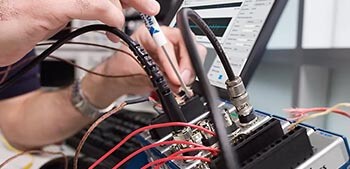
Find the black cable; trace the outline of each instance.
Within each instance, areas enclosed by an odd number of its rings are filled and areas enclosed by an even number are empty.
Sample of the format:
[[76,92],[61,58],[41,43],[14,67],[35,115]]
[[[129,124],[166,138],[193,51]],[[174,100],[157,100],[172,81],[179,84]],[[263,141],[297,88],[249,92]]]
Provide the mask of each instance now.
[[12,76],[7,79],[0,87],[0,92],[4,91],[8,87],[14,83],[22,76],[26,73],[67,42],[72,39],[78,36],[88,32],[95,31],[104,31],[109,32],[117,36],[121,39],[128,44],[129,48],[134,54],[143,66],[159,96],[160,100],[162,101],[165,113],[167,114],[172,121],[185,122],[185,118],[170,89],[165,79],[157,65],[143,48],[136,42],[123,32],[116,28],[105,25],[99,24],[84,27],[76,30],[66,35],[61,39],[47,49],[25,66],[17,72]]
[[[97,43],[82,42],[69,41],[65,42],[65,44],[82,45],[86,46],[90,46],[102,48],[109,49],[109,50],[121,52],[131,56],[134,56],[129,53],[120,49],[104,45],[96,44]],[[39,43],[35,45],[37,46],[45,46],[52,45],[56,42],[42,42],[44,43]]]
[[141,103],[149,101],[149,97],[140,97],[142,98],[138,98],[130,100],[125,101],[126,104],[128,105]]
[[230,64],[227,56],[219,41],[216,37],[214,33],[210,28],[201,18],[198,14],[194,13],[195,14],[191,14],[191,21],[198,26],[201,31],[205,34],[213,46],[221,62],[229,80],[235,80],[235,75]]
[[[141,64],[145,66],[145,70],[150,77],[152,82],[156,88],[157,93],[160,97],[160,100],[163,106],[164,111],[172,122],[187,122],[187,121],[179,107],[170,89],[167,84],[165,79],[156,63],[153,60],[145,51],[140,45],[135,45],[136,49],[138,50],[139,54],[138,56],[142,56],[144,58],[140,60]],[[174,127],[175,131],[181,129],[181,127]]]
[[53,59],[70,65],[87,73],[98,76],[106,78],[123,78],[139,76],[143,76],[147,77],[148,76],[141,73],[137,74],[121,75],[114,75],[104,74],[93,71],[92,71],[77,64],[73,63],[73,62],[56,56],[50,55],[48,57]]
[[186,45],[193,66],[195,70],[201,85],[205,99],[207,100],[209,110],[210,110],[216,132],[219,140],[219,144],[225,165],[224,168],[229,169],[238,169],[239,167],[236,158],[235,154],[232,150],[227,134],[226,129],[224,125],[224,119],[221,113],[217,110],[215,102],[215,98],[218,98],[218,95],[216,91],[210,84],[205,73],[201,60],[198,53],[197,47],[193,38],[192,39],[192,35],[189,23],[189,19],[194,22],[197,23],[198,20],[201,20],[199,16],[192,10],[188,8],[184,8],[179,11],[177,17],[177,24],[180,29]]

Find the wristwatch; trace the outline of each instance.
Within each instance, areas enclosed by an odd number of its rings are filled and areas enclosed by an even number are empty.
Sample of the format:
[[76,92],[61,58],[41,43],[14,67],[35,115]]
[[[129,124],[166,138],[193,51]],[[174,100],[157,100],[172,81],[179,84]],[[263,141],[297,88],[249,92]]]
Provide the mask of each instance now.
[[71,100],[72,104],[78,111],[82,113],[82,115],[91,118],[96,118],[112,110],[118,105],[124,101],[125,101],[126,96],[122,96],[120,97],[115,101],[107,107],[103,109],[96,108],[89,100],[85,97],[81,88],[80,80],[75,80],[72,87],[72,91]]

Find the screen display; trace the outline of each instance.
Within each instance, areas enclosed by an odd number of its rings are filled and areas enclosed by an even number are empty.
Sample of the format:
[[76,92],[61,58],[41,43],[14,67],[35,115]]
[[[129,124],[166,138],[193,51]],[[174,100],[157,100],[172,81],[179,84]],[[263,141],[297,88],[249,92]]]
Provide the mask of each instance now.
[[[217,1],[209,0],[184,0],[184,1],[181,7],[187,7],[193,9],[199,14],[212,30],[222,45],[230,62],[232,68],[235,74],[239,75],[243,70],[257,39],[270,12],[275,1],[276,0],[215,0]],[[198,41],[199,42],[208,48],[208,54],[206,58],[204,66],[207,72],[208,77],[211,84],[217,87],[225,89],[226,88],[225,81],[228,79],[222,65],[209,41],[197,26],[190,22],[190,26]],[[171,26],[176,26],[176,20],[175,17],[171,23]]]

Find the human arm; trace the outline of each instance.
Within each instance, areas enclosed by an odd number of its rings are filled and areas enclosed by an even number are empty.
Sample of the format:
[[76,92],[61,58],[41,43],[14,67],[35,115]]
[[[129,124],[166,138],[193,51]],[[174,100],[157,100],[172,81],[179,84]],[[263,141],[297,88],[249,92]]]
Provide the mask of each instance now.
[[[41,90],[14,98],[0,101],[0,126],[6,138],[15,146],[22,149],[30,149],[61,141],[75,133],[93,120],[83,116],[75,109],[70,101],[71,95],[71,87],[70,87],[52,92],[48,92]],[[137,76],[119,79],[105,78],[89,74],[82,80],[82,89],[86,97],[97,107],[101,108],[105,107],[118,97],[125,94],[142,94],[151,91],[152,87],[146,76]],[[95,68],[95,71],[105,74],[124,75],[143,73],[142,68],[132,59],[128,56],[122,53],[118,53],[102,64]],[[164,32],[168,37],[172,36],[169,40],[168,48],[173,57],[174,55],[179,64],[180,73],[186,70],[190,71],[187,76],[188,80],[186,80],[188,84],[192,82],[194,78],[194,74],[190,65],[189,58],[182,40],[180,32],[176,29],[168,28],[163,28]],[[166,59],[161,50],[156,46],[145,28],[140,28],[133,36],[134,39],[139,41],[150,53],[151,55],[165,72],[169,78],[169,83],[172,84],[174,90],[178,89],[180,85],[176,78],[172,70],[167,68],[169,63],[166,63]],[[204,47],[199,47],[202,55],[206,55]]]

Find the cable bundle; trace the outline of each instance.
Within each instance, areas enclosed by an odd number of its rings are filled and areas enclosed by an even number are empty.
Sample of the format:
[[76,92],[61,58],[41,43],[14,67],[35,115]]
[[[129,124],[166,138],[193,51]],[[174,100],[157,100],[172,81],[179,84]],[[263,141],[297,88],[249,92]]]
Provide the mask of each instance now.
[[23,75],[46,58],[59,48],[70,40],[85,33],[95,31],[104,31],[109,32],[117,36],[123,40],[127,44],[129,48],[134,54],[142,65],[144,69],[150,78],[153,85],[156,90],[163,105],[165,112],[169,117],[173,121],[179,121],[184,122],[186,121],[165,79],[157,65],[144,49],[136,42],[123,32],[116,28],[105,25],[99,24],[84,27],[76,30],[68,34],[63,38],[59,40],[43,52],[20,70],[10,77],[3,83],[0,86],[0,92],[2,91],[14,83]]
[[[124,42],[128,44],[129,48],[135,55],[150,79],[158,95],[163,107],[164,111],[173,123],[158,124],[149,126],[135,131],[127,137],[93,164],[90,168],[94,168],[102,161],[121,146],[129,139],[137,134],[153,128],[166,127],[174,127],[176,131],[182,129],[182,127],[192,127],[214,135],[212,132],[198,126],[185,123],[177,123],[180,122],[186,122],[185,118],[176,101],[165,79],[157,65],[143,48],[138,43],[134,41],[127,35],[116,28],[98,24],[99,25],[91,25],[76,30],[59,40],[33,60],[22,69],[3,83],[0,87],[0,92],[15,82],[20,77],[59,48],[70,40],[82,34],[93,31],[104,31],[109,32],[121,38]],[[184,9],[180,11],[177,19],[179,27],[183,35],[186,45],[191,57],[192,64],[202,84],[205,98],[207,101],[218,137],[220,146],[224,160],[228,169],[239,168],[236,163],[234,154],[231,150],[224,124],[222,123],[224,120],[221,113],[216,109],[215,98],[217,98],[217,93],[211,86],[203,70],[196,46],[193,39],[189,25],[188,18],[201,27],[213,44],[225,66],[226,73],[228,74],[229,79],[231,79],[235,76],[223,51],[216,38],[210,35],[211,29],[206,29],[204,21],[193,11],[189,9]],[[219,151],[216,149],[211,149],[202,145],[194,145],[193,143],[185,141],[170,141],[152,145],[148,148],[166,144],[188,144],[194,146],[188,149],[183,150],[178,153],[174,153],[166,159],[162,159],[152,162],[143,168],[147,168],[153,165],[157,165],[157,169],[166,162],[170,160],[186,160],[190,159],[195,160],[201,160],[206,162],[210,162],[210,159],[202,157],[183,156],[179,157],[180,152],[195,150],[200,148],[204,151],[209,151],[215,154]],[[123,164],[117,165],[113,168],[117,168]],[[138,153],[144,149],[140,149]]]
[[[159,128],[170,127],[189,127],[194,128],[209,134],[215,136],[216,134],[209,130],[199,126],[187,123],[175,122],[169,122],[171,123],[156,124],[144,127],[141,128],[134,131],[127,136],[115,146],[106,153],[90,166],[89,169],[92,169],[96,167],[100,163],[117,150],[125,143],[130,139],[135,136],[148,130]],[[113,167],[113,169],[117,169],[121,167],[122,165],[135,156],[140,153],[146,150],[157,147],[162,145],[183,144],[190,145],[196,147],[202,148],[202,150],[208,150],[209,149],[205,146],[187,141],[174,140],[172,141],[166,141],[158,143],[154,143],[150,145],[146,146],[141,149],[138,150],[131,154]],[[218,152],[218,150],[213,148],[209,148],[210,152]],[[161,162],[157,161],[160,163],[164,162],[164,158]],[[170,161],[174,156],[167,160]],[[179,158],[175,157],[176,159],[180,159],[181,157]],[[185,156],[182,160],[187,158]],[[154,164],[150,162],[151,166]],[[178,152],[177,154],[174,155],[178,155]]]
[[[188,8],[184,8],[179,11],[177,18],[177,23],[180,29],[183,36],[189,53],[190,53],[192,64],[198,76],[199,81],[201,82],[201,86],[203,90],[204,95],[208,103],[208,105],[214,124],[215,130],[217,133],[220,147],[222,151],[222,155],[225,162],[225,168],[230,169],[235,169],[239,168],[239,167],[236,161],[235,153],[231,151],[231,146],[228,139],[226,129],[223,122],[224,120],[222,114],[216,109],[215,98],[219,98],[217,93],[210,84],[208,80],[202,65],[192,34],[189,24],[189,19],[201,28],[201,30],[207,33],[213,32],[209,29],[203,29],[206,25],[205,23],[196,12]],[[217,41],[213,40],[212,43],[220,56],[224,53]],[[228,77],[235,77],[232,71],[227,70],[227,73],[232,74]],[[230,69],[229,63],[227,68]],[[210,37],[216,39],[215,37],[209,36]]]

